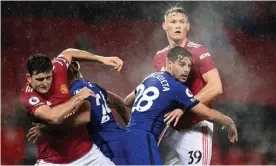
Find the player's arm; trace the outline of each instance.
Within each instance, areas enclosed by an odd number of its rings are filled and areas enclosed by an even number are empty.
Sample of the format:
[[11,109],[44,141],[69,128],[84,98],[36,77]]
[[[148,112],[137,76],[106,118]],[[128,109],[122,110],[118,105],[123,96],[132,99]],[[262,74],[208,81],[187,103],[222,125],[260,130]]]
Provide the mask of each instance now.
[[205,119],[211,122],[226,126],[229,130],[229,135],[228,135],[231,142],[233,142],[238,141],[238,137],[237,130],[235,124],[233,120],[227,116],[213,109],[208,108],[208,107],[201,103],[199,103],[192,108],[191,109],[192,112],[197,114],[201,116]]
[[132,92],[128,95],[127,96],[124,100],[125,105],[131,108],[133,106],[135,99],[135,91]]
[[115,107],[118,113],[126,125],[128,123],[130,115],[130,108],[128,108],[125,104],[123,99],[119,96],[109,91],[107,91],[107,102],[111,105]]
[[203,78],[206,83],[207,83],[200,92],[195,95],[195,98],[202,102],[203,103],[210,101],[216,97],[217,95],[222,94],[222,85],[220,77],[217,69],[214,69],[202,75]]
[[78,112],[73,115],[70,116],[65,119],[59,124],[36,124],[31,128],[26,136],[29,142],[31,141],[34,143],[42,137],[48,134],[49,132],[54,131],[65,129],[69,127],[74,127],[86,124],[89,122],[90,122],[91,110],[90,112],[91,106],[89,102],[86,99],[80,107]]
[[80,61],[95,61],[100,62],[106,65],[112,66],[119,71],[121,70],[123,65],[123,61],[120,58],[116,57],[105,57],[93,54],[89,52],[83,50],[75,49],[66,49],[61,53],[61,57],[62,56],[69,61],[70,64],[73,58],[74,59]]
[[203,47],[201,47],[198,53],[199,54],[196,58],[195,63],[196,66],[200,72],[206,84],[200,92],[195,95],[195,98],[201,102],[204,103],[210,101],[218,95],[222,93],[222,85],[218,70],[217,70],[215,65],[207,48]]
[[90,96],[94,96],[94,95],[91,90],[90,90],[87,88],[83,88],[78,94],[70,98],[69,100],[62,104],[56,106],[52,108],[47,105],[42,105],[39,107],[34,111],[34,115],[35,117],[44,121],[50,124],[60,124],[64,119],[67,115],[73,112],[73,110],[78,110],[78,106],[80,106],[81,102],[82,101],[88,97]]

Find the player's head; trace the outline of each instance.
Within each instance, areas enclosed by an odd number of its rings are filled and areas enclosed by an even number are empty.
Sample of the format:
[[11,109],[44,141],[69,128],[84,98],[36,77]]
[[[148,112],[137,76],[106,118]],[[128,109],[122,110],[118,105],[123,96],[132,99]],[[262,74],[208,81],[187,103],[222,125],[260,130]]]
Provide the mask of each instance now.
[[44,94],[48,92],[51,86],[52,82],[52,74],[53,66],[51,60],[45,55],[41,54],[37,54],[30,57],[29,58],[27,62],[27,69],[28,73],[26,76],[26,77],[28,81],[31,85],[33,89],[42,94]]
[[70,84],[75,80],[83,77],[82,76],[82,75],[80,71],[80,64],[76,61],[72,61],[67,71],[67,79],[69,84]]
[[189,51],[182,47],[178,46],[172,48],[168,54],[167,70],[171,73],[173,77],[182,82],[186,82],[191,69],[192,61],[192,55]]
[[189,31],[190,27],[190,23],[189,23],[187,14],[182,7],[172,7],[168,9],[164,15],[164,23],[162,24],[163,28],[166,32],[168,39],[176,42],[180,41],[181,42],[185,39],[188,31]]

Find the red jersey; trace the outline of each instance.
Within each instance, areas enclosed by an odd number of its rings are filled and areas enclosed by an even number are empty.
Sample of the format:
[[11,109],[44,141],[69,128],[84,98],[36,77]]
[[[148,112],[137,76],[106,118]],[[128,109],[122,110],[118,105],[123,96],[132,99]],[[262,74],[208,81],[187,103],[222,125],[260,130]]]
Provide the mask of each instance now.
[[[193,65],[187,83],[187,85],[190,89],[193,94],[196,95],[206,84],[202,76],[204,74],[211,70],[216,69],[215,65],[207,48],[199,44],[197,44],[188,40],[187,40],[184,46],[184,48],[185,48],[191,52],[192,56]],[[166,69],[167,56],[169,51],[170,51],[170,47],[168,46],[162,50],[157,52],[154,58],[153,64],[153,68],[155,72],[161,71],[165,69]],[[201,117],[189,111],[184,113],[186,114],[181,118],[181,119],[178,124],[177,123],[176,129],[186,129],[203,120]],[[210,107],[211,109],[211,105],[210,103],[205,103]]]
[[[38,158],[48,162],[60,164],[64,164],[72,162],[82,157],[91,149],[93,144],[91,140],[85,127],[81,126],[64,131],[53,132],[49,133],[49,136],[46,136],[38,142]],[[67,75],[67,69],[69,65],[68,60],[60,56],[52,61],[53,65],[53,77],[51,89],[47,95],[42,95],[37,93],[28,83],[21,92],[20,99],[21,103],[24,105],[26,113],[32,121],[40,121],[34,117],[34,113],[39,106],[45,105],[54,106],[60,104],[66,101],[70,98],[70,91],[68,90]]]

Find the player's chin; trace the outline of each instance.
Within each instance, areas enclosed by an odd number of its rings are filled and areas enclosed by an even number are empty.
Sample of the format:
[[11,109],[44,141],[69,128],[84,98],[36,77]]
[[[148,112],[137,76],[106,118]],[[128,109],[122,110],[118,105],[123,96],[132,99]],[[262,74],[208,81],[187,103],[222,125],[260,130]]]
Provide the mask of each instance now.
[[183,83],[184,83],[188,80],[185,78],[180,78],[179,81]]
[[42,88],[38,90],[39,93],[44,94],[48,93],[49,89],[50,88],[43,88],[42,90]]

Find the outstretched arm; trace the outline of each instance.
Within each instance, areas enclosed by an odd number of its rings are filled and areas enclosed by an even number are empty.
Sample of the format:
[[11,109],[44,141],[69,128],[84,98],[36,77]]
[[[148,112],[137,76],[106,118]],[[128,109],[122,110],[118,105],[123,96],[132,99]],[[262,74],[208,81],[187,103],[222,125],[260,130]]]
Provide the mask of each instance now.
[[68,49],[67,49],[62,52],[61,55],[62,56],[69,61],[70,64],[73,58],[74,59],[80,61],[84,61],[82,60],[89,61],[95,61],[100,62],[106,65],[112,66],[119,71],[121,70],[123,65],[123,61],[120,58],[116,57],[106,57],[93,54],[83,50],[75,49],[70,49],[72,48]]

